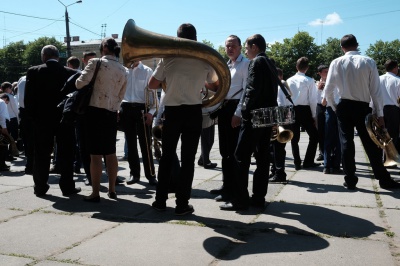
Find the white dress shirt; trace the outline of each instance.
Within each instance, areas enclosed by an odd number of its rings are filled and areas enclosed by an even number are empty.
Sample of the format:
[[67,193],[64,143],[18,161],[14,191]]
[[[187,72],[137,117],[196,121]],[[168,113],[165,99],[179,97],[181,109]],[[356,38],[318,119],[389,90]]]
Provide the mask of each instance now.
[[[342,56],[332,61],[329,68],[327,79],[325,87],[326,92],[325,93],[327,101],[333,103],[334,101],[334,97],[333,92],[335,88],[338,88],[340,99],[344,99],[370,103],[372,98],[376,112],[379,117],[383,117],[383,99],[382,92],[379,85],[379,76],[375,62],[371,58],[361,55],[356,51],[349,51]],[[333,110],[336,110],[336,106],[332,104]]]
[[18,81],[17,85],[18,89],[17,98],[19,106],[19,107],[24,108],[25,108],[24,103],[25,86],[26,82],[26,76],[22,76]]
[[10,120],[7,108],[7,106],[6,102],[1,99],[0,100],[0,125],[2,128],[6,128],[6,120]]
[[397,101],[400,97],[400,78],[394,74],[390,72],[380,76],[380,90],[382,90],[383,94],[383,102],[384,106],[387,105],[395,105],[399,107],[399,105]]
[[311,78],[300,72],[297,73],[286,81],[292,93],[292,99],[295,106],[302,105],[306,105],[310,106],[313,117],[316,117],[316,106],[317,104],[316,87],[314,79]]
[[[240,99],[239,103],[235,111],[234,115],[240,117],[241,117],[242,95],[246,84],[248,73],[248,68],[250,61],[241,54],[240,54],[234,63],[230,59],[227,63],[230,70],[231,78],[231,83],[230,88],[225,98],[227,100]],[[237,92],[242,89],[240,93]]]
[[12,118],[18,118],[19,111],[18,102],[16,98],[13,94],[7,93],[6,94],[8,95],[9,99],[9,103],[7,104],[7,108],[10,120]]
[[[147,89],[148,83],[153,73],[153,70],[139,62],[138,66],[134,68],[130,68],[127,70],[128,74],[127,81],[127,88],[122,102],[137,103],[146,104],[146,92],[151,101],[151,106],[147,106],[149,107],[148,113],[154,114],[156,112],[156,108],[159,103],[156,90]],[[152,98],[155,94],[155,99]]]
[[[288,100],[286,96],[282,90],[280,86],[278,86],[278,95],[277,100],[278,106],[289,106],[293,104]],[[284,84],[284,87],[286,83],[287,84],[284,80],[281,80],[282,84]]]

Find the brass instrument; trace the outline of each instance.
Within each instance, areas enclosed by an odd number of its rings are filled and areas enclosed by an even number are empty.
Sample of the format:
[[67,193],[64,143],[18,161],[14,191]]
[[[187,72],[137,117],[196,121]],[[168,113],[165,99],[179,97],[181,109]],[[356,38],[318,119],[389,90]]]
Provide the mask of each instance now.
[[398,152],[393,143],[392,139],[385,128],[381,128],[378,124],[376,115],[368,114],[365,119],[365,124],[369,135],[372,140],[379,148],[383,149],[386,155],[386,159],[383,166],[391,166],[395,165],[400,164],[400,160]]
[[[159,110],[159,102],[157,92],[157,90],[153,90],[146,87],[144,92],[145,94],[145,107],[147,111],[151,109],[150,108],[155,106],[156,110],[156,111],[153,116],[156,116]],[[160,160],[161,156],[161,142],[155,138],[150,136],[148,137],[146,131],[145,132],[146,142],[151,140],[154,151],[154,155],[157,160]],[[148,155],[150,155],[152,151],[148,151]]]
[[231,78],[229,69],[223,57],[214,49],[202,43],[196,41],[154,33],[143,29],[137,26],[134,20],[130,19],[126,24],[123,33],[121,46],[124,65],[128,67],[136,61],[146,59],[158,57],[164,58],[171,57],[184,57],[198,59],[206,62],[215,69],[219,80],[219,87],[215,95],[203,99],[203,106],[205,107],[212,106],[222,101],[228,92],[230,87]]
[[286,143],[290,141],[293,137],[293,133],[291,130],[283,128],[282,126],[272,127],[271,137],[271,141],[277,140],[278,142],[282,143]]

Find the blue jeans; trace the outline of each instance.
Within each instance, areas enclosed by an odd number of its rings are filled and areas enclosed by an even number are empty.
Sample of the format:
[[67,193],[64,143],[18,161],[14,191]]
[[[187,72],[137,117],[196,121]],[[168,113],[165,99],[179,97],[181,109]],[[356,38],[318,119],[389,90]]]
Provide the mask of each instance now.
[[324,158],[324,162],[325,168],[330,168],[339,169],[341,162],[341,150],[337,118],[336,114],[331,107],[327,107],[325,117],[325,125]]

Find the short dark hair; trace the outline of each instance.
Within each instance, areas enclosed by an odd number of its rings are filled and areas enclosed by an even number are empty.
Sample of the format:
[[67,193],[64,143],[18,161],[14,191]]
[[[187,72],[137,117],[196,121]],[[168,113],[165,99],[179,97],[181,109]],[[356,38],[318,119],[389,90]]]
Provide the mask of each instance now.
[[197,39],[197,34],[196,29],[192,24],[188,23],[182,23],[178,28],[177,33],[177,37],[188,39],[196,41]]
[[8,88],[12,89],[12,84],[10,82],[6,81],[7,82],[3,82],[1,85],[1,88],[3,91]]
[[237,39],[238,42],[240,46],[242,46],[241,39],[236,35],[230,35],[226,38],[229,39],[229,38],[233,39]]
[[296,63],[296,68],[301,71],[307,70],[307,69],[309,66],[309,61],[307,57],[302,57],[298,59]]
[[394,60],[389,59],[385,62],[384,66],[386,71],[389,72],[393,70],[394,68],[398,66],[398,62]]
[[107,47],[108,51],[112,53],[117,57],[119,57],[119,54],[121,49],[118,45],[114,38],[110,37],[107,37],[103,39],[100,46],[100,51],[104,50],[103,49],[103,47]]
[[0,99],[5,99],[9,101],[9,95],[8,97],[7,93],[1,93],[0,95]]
[[280,68],[276,68],[278,76],[283,76],[283,70]]
[[88,56],[97,56],[96,52],[94,51],[86,51],[88,52],[83,52],[83,58],[86,58]]
[[318,66],[317,71],[320,72],[325,69],[328,69],[329,67],[329,66],[322,64]]
[[246,43],[251,46],[251,45],[255,44],[259,49],[261,52],[265,52],[266,50],[266,42],[263,36],[259,34],[254,34],[246,39]]
[[67,64],[70,64],[71,65],[73,69],[78,69],[80,66],[80,61],[76,56],[72,56],[67,59]]
[[343,48],[358,47],[358,43],[356,38],[355,36],[351,34],[346,34],[348,35],[344,35],[341,40],[341,45]]

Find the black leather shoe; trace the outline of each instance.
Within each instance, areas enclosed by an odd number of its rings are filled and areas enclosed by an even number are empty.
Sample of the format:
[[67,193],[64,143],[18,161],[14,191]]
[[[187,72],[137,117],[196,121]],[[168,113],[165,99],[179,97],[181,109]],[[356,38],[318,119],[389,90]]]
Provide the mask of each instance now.
[[6,165],[0,167],[0,171],[10,171],[10,166]]
[[85,178],[84,180],[84,184],[87,186],[91,186],[92,185],[91,180],[90,178]]
[[400,183],[398,183],[395,181],[391,179],[386,181],[380,180],[379,179],[379,184],[381,188],[386,189],[399,189],[400,187]]
[[156,201],[155,200],[152,204],[152,208],[160,212],[167,210],[166,209],[166,204],[164,201],[163,203]]
[[273,183],[285,183],[287,182],[286,177],[282,177],[274,176],[268,180],[270,181],[268,182]]
[[296,165],[295,163],[295,170],[297,170],[297,171],[302,169],[302,166],[300,165]]
[[86,196],[82,199],[87,202],[99,203],[100,201],[100,196],[93,197],[87,196]]
[[125,181],[121,179],[117,176],[116,179],[115,184],[118,185],[123,184]]
[[303,164],[303,167],[304,169],[311,168],[319,167],[321,164],[319,163],[313,163],[309,164]]
[[126,183],[129,185],[134,184],[139,182],[140,178],[141,177],[133,177],[132,174]]
[[247,210],[248,208],[248,206],[242,205],[235,205],[230,202],[228,202],[224,204],[219,206],[221,210],[232,211]]
[[194,211],[194,209],[192,205],[188,204],[187,206],[183,207],[178,207],[178,205],[175,209],[175,215],[180,216],[181,216],[193,213]]
[[201,157],[198,161],[198,165],[201,166],[203,166],[203,161]]
[[78,193],[81,192],[81,188],[79,187],[77,187],[70,191],[63,192],[63,196],[70,196]]
[[331,174],[332,172],[331,173],[331,168],[324,168],[323,171],[324,174]]
[[356,185],[350,184],[352,185],[349,184],[345,181],[343,184],[343,186],[349,190],[355,190],[356,189]]
[[82,174],[81,173],[80,167],[76,166],[74,166],[74,173],[78,174]]
[[221,195],[219,195],[213,199],[218,202],[226,202],[230,201],[230,197],[225,196]]
[[323,161],[324,160],[324,156],[322,154],[318,154],[320,155],[316,158],[316,161]]
[[211,195],[212,194],[216,194],[221,195],[222,193],[224,188],[223,187],[222,185],[220,188],[210,190]]
[[213,169],[217,167],[217,163],[210,163],[212,162],[209,163],[205,165],[204,166],[205,169]]
[[51,186],[47,185],[48,186],[43,189],[40,189],[36,187],[34,189],[34,194],[38,197],[42,197],[46,196],[46,194],[50,187]]
[[153,186],[156,186],[158,183],[157,179],[154,177],[152,177],[148,179],[149,184]]
[[108,192],[107,194],[109,198],[116,200],[117,200],[117,196],[116,192]]
[[56,174],[60,173],[59,172],[58,168],[54,165],[49,169],[49,173]]

